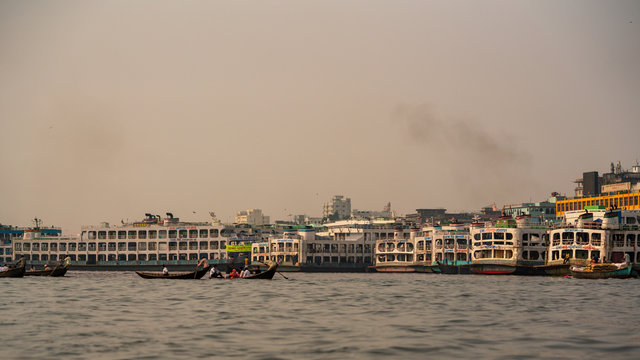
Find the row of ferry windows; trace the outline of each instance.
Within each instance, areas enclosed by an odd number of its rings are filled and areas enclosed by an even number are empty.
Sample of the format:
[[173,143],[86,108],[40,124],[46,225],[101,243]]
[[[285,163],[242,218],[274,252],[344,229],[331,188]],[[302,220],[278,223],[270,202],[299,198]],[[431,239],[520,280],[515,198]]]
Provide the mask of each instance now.
[[[363,248],[362,244],[356,244],[354,248],[354,244],[324,244],[312,243],[307,245],[307,252],[310,253],[355,253],[353,252],[359,253],[363,252]],[[371,244],[364,244],[364,253],[371,253]]]
[[387,243],[382,243],[378,244],[378,251],[382,252],[383,251],[396,251],[404,252],[402,251],[412,252],[414,247],[412,243],[405,242],[401,242],[396,245],[395,243],[391,242]]
[[638,206],[640,203],[639,197],[637,195],[633,196],[625,196],[613,198],[609,198],[586,200],[575,201],[558,203],[558,212],[563,212],[567,211],[580,210],[584,209],[585,206],[593,206],[598,205],[608,207],[617,207]]
[[[103,254],[93,255],[93,260],[102,261],[156,261],[179,260],[198,260],[203,258],[210,259],[226,259],[226,253],[198,253],[190,254],[162,253],[160,254]],[[61,255],[59,256],[55,254],[26,254],[24,256],[25,260],[36,261],[54,261],[63,260],[63,258],[68,256],[71,261],[87,261],[89,257],[85,254],[74,255],[76,254]]]
[[185,229],[181,230],[132,230],[126,231],[122,230],[116,231],[87,231],[88,240],[103,239],[140,239],[187,238],[217,238],[218,236],[229,237],[233,235],[233,230],[229,229],[223,229],[220,233],[218,229],[194,229],[188,230]]
[[148,250],[152,251],[159,250],[210,250],[226,249],[226,241],[203,241],[197,242],[195,241],[185,242],[120,242],[76,243],[26,243],[14,243],[15,251],[97,251],[144,251]]

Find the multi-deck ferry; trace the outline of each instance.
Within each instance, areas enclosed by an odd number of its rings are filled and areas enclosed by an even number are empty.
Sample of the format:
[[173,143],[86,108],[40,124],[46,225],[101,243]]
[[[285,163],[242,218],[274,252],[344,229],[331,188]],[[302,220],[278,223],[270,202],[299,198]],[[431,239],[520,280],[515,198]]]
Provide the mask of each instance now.
[[471,233],[472,239],[472,257],[471,272],[479,274],[504,274],[527,275],[544,275],[545,271],[535,266],[544,264],[544,258],[546,250],[546,233],[547,229],[545,226],[529,223],[526,217],[515,219],[508,217],[501,217],[495,227],[481,228],[472,228]]
[[225,265],[236,263],[241,264],[250,252],[251,242],[262,240],[261,236],[251,228],[223,225],[213,217],[211,222],[183,222],[168,212],[166,219],[156,215],[146,214],[146,218],[141,221],[119,226],[110,226],[107,222],[96,226],[83,226],[80,237],[60,237],[59,233],[51,234],[37,227],[25,232],[23,238],[14,240],[14,252],[16,258],[23,257],[31,264],[41,264],[60,259],[69,255],[74,269],[115,270],[126,270],[171,265],[175,268],[191,269],[200,259],[205,258],[211,263]]
[[375,248],[376,258],[375,268],[377,272],[410,273],[416,271],[414,260],[414,243],[415,239],[411,238],[410,234],[403,231],[402,227],[397,227],[394,231],[393,237],[388,239],[383,239],[377,240]]
[[587,206],[584,210],[569,211],[564,214],[565,221],[549,231],[550,243],[545,265],[540,267],[550,275],[569,275],[571,266],[583,267],[592,262],[622,262],[626,253],[633,264],[634,270],[638,271],[638,263],[640,263],[640,211],[634,210],[607,210],[602,206]]
[[435,227],[430,231],[433,241],[433,254],[435,254],[435,259],[431,266],[437,266],[438,270],[434,271],[446,274],[469,274],[471,261],[469,229],[464,226],[464,224],[454,222],[449,224]]

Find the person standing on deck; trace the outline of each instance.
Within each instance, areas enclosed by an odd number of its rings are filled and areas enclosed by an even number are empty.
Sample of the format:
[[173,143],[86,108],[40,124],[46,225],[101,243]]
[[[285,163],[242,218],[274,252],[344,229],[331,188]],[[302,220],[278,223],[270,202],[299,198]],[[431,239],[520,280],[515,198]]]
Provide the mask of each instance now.
[[162,273],[164,276],[168,276],[169,273],[167,268],[163,265],[162,266]]

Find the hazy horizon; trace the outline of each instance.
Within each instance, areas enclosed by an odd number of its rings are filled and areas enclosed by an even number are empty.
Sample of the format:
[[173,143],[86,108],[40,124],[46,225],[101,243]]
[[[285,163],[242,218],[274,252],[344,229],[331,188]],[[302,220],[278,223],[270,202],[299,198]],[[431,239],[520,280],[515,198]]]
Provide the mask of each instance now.
[[168,211],[185,220],[207,221],[212,210],[226,223],[240,210],[259,208],[272,219],[288,219],[290,214],[321,215],[322,204],[339,194],[352,198],[352,209],[380,210],[388,201],[398,214],[412,213],[418,208],[446,208],[452,211],[475,211],[486,205],[544,201],[555,191],[572,197],[576,179],[586,171],[608,172],[610,163],[619,161],[628,169],[640,158],[637,136],[640,129],[640,2],[636,1],[311,1],[229,2],[207,1],[4,1],[0,1],[0,141],[2,175],[0,223],[27,226],[35,216],[74,233],[83,225],[142,218],[145,213],[163,214]]

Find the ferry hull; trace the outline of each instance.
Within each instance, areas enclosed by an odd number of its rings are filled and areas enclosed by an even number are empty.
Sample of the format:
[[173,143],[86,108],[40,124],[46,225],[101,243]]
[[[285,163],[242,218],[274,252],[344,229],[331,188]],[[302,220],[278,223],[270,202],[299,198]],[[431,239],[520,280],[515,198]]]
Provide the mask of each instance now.
[[471,269],[471,265],[470,263],[460,264],[447,264],[440,262],[438,262],[438,267],[441,273],[444,274],[472,274]]
[[409,265],[381,265],[375,267],[377,272],[386,273],[412,273],[416,272],[416,270],[413,266]]
[[475,263],[470,265],[470,269],[473,274],[498,275],[510,275],[515,273],[516,269],[515,265],[502,264],[488,263]]

